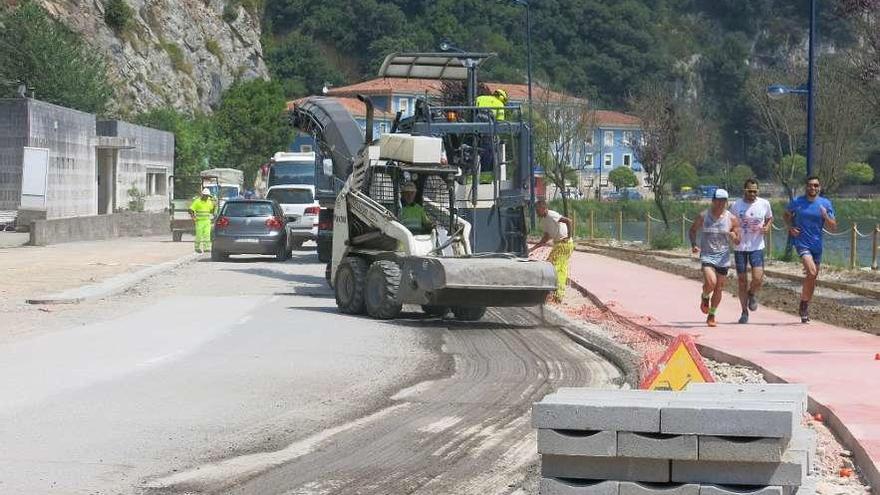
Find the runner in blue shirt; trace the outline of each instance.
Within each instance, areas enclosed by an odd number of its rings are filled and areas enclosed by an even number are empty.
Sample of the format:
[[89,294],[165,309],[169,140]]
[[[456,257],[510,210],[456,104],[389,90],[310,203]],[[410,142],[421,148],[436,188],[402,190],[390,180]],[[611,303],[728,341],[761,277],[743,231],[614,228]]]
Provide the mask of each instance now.
[[786,210],[784,217],[789,229],[793,245],[803,263],[805,274],[799,308],[799,313],[802,323],[806,323],[810,321],[808,306],[814,292],[822,256],[823,240],[823,229],[827,228],[832,231],[836,230],[837,225],[831,201],[819,195],[821,185],[818,177],[812,176],[806,179],[806,194],[798,197],[791,201]]

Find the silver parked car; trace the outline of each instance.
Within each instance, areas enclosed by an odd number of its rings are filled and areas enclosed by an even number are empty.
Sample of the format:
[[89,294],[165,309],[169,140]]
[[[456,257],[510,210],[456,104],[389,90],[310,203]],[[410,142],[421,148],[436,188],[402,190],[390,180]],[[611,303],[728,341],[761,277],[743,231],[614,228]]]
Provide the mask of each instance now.
[[289,255],[286,231],[286,221],[279,205],[272,200],[255,200],[236,199],[226,201],[214,223],[212,249],[212,261],[222,261],[234,254],[251,254],[274,255],[278,261],[286,260]]

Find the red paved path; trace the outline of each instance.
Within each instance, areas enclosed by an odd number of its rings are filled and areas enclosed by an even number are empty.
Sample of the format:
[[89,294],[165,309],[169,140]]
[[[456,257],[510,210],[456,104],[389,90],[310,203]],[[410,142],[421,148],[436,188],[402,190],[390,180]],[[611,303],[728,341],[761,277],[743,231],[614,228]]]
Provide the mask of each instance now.
[[807,383],[811,400],[811,409],[824,413],[826,421],[856,456],[874,490],[880,490],[880,362],[873,358],[880,350],[880,337],[815,321],[805,325],[795,316],[763,307],[752,313],[748,325],[736,324],[740,311],[738,299],[726,293],[719,309],[717,328],[708,328],[699,307],[700,283],[675,275],[607,257],[576,251],[571,260],[570,274],[571,280],[589,291],[617,312],[657,331],[673,336],[683,333],[691,334],[706,355],[733,356],[754,364],[784,381]]

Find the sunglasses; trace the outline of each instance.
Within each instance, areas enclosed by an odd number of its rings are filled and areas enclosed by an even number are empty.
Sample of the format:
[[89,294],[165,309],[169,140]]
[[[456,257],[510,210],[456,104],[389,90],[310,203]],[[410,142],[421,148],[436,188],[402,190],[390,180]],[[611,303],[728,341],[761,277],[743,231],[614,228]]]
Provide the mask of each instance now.
[[758,193],[758,190],[756,189],[748,189],[744,191],[747,193],[756,194]]
[[820,185],[819,183],[808,183],[807,186],[809,187],[813,187],[817,188],[821,186]]

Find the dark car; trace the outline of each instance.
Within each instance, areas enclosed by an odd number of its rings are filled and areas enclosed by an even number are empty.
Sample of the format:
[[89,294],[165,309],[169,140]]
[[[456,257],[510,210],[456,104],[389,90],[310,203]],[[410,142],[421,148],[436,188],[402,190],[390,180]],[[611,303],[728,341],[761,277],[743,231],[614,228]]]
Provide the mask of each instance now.
[[280,206],[272,200],[255,200],[236,199],[226,201],[215,222],[212,237],[212,261],[223,261],[233,254],[251,254],[274,255],[278,261],[287,260],[289,253],[286,232],[286,222]]

